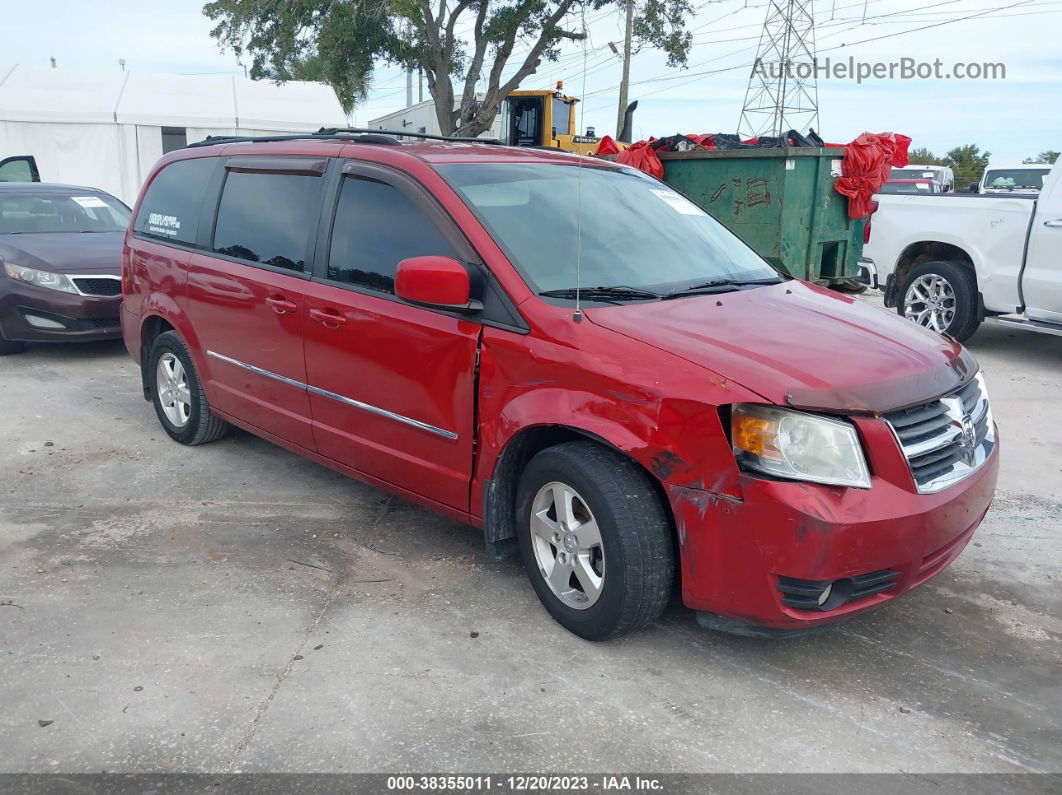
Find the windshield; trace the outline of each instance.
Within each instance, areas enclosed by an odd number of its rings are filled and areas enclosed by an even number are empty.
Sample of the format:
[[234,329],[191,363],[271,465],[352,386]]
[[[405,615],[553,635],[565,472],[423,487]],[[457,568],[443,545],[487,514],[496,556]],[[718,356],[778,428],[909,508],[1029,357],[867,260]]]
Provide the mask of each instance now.
[[634,170],[560,164],[445,164],[436,168],[467,202],[533,288],[540,292],[575,288],[577,257],[581,262],[579,284],[584,288],[619,285],[661,292],[715,280],[745,281],[777,278],[777,272],[710,215],[667,186]]
[[890,179],[927,179],[938,180],[943,176],[938,169],[930,167],[909,167],[907,168],[892,168],[890,172]]
[[985,189],[1015,190],[1024,189],[1041,190],[1045,179],[1050,170],[1049,166],[1042,169],[990,169],[985,173],[984,182]]
[[939,186],[937,183],[928,181],[913,181],[909,182],[888,182],[881,186],[878,193],[887,194],[911,194],[940,193]]
[[23,233],[67,233],[124,231],[129,222],[130,210],[113,197],[100,193],[89,193],[65,195],[50,193],[29,193],[21,192],[16,195],[0,195],[0,233],[18,234]]

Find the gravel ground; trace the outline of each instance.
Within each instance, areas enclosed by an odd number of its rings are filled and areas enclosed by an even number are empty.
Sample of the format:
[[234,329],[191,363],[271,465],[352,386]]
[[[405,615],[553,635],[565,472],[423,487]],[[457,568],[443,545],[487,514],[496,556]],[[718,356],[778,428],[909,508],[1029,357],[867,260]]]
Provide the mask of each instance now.
[[381,494],[243,433],[195,450],[168,441],[139,392],[138,372],[119,344],[33,348],[0,364],[0,772],[191,771],[751,771],[1062,772],[1062,492],[1062,340],[989,324],[969,344],[984,366],[1002,439],[1003,461],[997,501],[966,553],[937,579],[887,607],[822,635],[782,641],[739,638],[700,629],[689,611],[676,604],[650,629],[609,644],[591,644],[564,632],[540,607],[518,564],[488,561],[478,532]]

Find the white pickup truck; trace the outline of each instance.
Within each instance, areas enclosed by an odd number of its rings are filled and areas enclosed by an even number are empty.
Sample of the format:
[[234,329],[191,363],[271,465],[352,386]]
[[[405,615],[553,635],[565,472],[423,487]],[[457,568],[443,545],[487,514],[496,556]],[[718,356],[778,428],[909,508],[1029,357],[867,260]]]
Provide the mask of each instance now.
[[962,341],[972,335],[986,317],[1047,333],[1062,335],[1062,162],[1052,168],[1039,195],[985,195],[954,193],[922,195],[877,195],[878,208],[872,217],[869,240],[864,248],[860,281],[885,291],[885,304],[914,321]]

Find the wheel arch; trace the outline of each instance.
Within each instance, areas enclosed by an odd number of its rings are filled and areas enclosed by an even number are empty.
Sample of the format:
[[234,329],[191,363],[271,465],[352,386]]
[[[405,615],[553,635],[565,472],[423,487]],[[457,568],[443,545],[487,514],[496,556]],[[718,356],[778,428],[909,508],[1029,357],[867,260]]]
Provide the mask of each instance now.
[[180,335],[186,344],[194,364],[204,383],[204,389],[209,389],[209,381],[205,363],[200,353],[198,338],[186,314],[171,296],[159,293],[153,293],[144,301],[140,324],[140,342],[139,357],[145,399],[150,399],[150,379],[147,372],[147,363],[152,343],[159,335],[168,331],[174,331]]
[[901,292],[909,274],[915,267],[929,262],[942,261],[952,262],[961,266],[968,271],[972,278],[976,289],[977,283],[976,269],[973,258],[966,250],[955,244],[934,240],[925,240],[910,244],[901,252],[894,270],[897,287],[897,294]]
[[[533,456],[545,449],[570,441],[590,440],[626,458],[643,472],[660,500],[671,528],[675,550],[679,549],[675,517],[664,484],[654,472],[628,450],[623,449],[599,433],[572,425],[560,423],[544,423],[521,428],[507,440],[495,460],[490,479],[484,483],[482,512],[485,544],[492,559],[503,560],[518,554],[517,529],[515,518],[517,484],[524,469]],[[676,580],[680,575],[679,567],[676,567]]]

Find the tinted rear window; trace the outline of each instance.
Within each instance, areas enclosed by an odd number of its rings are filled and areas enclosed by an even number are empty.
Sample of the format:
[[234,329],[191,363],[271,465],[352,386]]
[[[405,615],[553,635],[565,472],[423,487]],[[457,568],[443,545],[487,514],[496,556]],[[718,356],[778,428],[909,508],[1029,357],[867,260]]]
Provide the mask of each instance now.
[[227,176],[219,207],[212,249],[218,253],[244,260],[302,272],[306,269],[305,259],[311,234],[315,233],[323,181],[320,177],[278,173],[247,173],[232,171]]
[[164,168],[151,183],[140,205],[134,227],[135,232],[144,236],[191,245],[196,242],[202,204],[210,177],[217,162],[215,158],[199,158],[174,162]]

